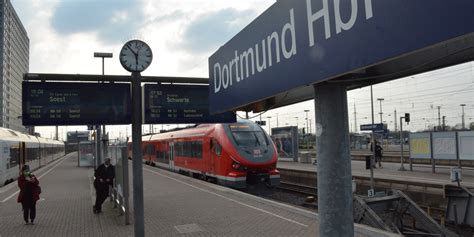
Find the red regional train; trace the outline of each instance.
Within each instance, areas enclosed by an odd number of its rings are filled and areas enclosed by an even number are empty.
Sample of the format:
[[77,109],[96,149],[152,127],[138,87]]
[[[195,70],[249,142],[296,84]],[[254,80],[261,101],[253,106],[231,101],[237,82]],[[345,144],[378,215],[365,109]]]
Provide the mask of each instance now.
[[[276,167],[278,154],[271,139],[260,126],[251,121],[238,119],[237,123],[227,124],[203,124],[195,127],[169,132],[145,136],[142,140],[142,152],[145,163],[178,172],[191,175],[195,177],[213,181],[221,185],[241,189],[251,185],[263,183],[270,187],[280,185],[280,175]],[[129,143],[128,150],[131,158],[131,143]]]

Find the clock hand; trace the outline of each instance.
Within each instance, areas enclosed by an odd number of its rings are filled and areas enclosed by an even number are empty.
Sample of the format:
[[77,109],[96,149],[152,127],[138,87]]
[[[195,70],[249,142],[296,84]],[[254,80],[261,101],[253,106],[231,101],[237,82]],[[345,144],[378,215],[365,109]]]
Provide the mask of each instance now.
[[134,54],[136,61],[136,69],[138,66],[138,52],[135,52],[127,43],[126,47],[130,49],[130,51]]
[[126,47],[127,45],[127,49],[128,47],[132,53],[137,57],[138,53],[136,53],[127,43]]

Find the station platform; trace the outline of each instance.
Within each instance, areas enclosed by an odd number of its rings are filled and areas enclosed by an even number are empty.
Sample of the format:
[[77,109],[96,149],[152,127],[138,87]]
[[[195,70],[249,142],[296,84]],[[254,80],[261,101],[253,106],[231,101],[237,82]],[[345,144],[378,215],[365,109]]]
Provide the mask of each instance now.
[[[295,207],[271,201],[230,189],[155,168],[144,166],[145,232],[147,236],[318,236],[318,218],[315,213]],[[37,205],[36,225],[24,225],[20,204],[16,202],[18,189],[15,183],[0,188],[0,237],[22,236],[133,236],[133,217],[131,225],[125,225],[123,218],[108,200],[104,204],[102,214],[93,214],[92,207],[95,193],[92,186],[92,168],[77,167],[77,154],[71,153],[33,173],[40,179],[42,190],[41,198]],[[355,224],[355,236],[393,236],[392,234],[368,227]]]
[[[402,182],[416,182],[437,185],[451,185],[456,184],[450,181],[450,166],[436,166],[436,170],[433,174],[431,165],[421,165],[419,164],[413,165],[413,171],[409,171],[409,164],[404,164],[406,171],[399,171],[401,164],[397,163],[382,162],[383,169],[378,167],[374,169],[374,179],[392,180]],[[310,163],[302,163],[290,161],[279,161],[277,164],[277,168],[284,169],[308,171],[317,173],[317,166]],[[352,160],[352,174],[354,178],[361,177],[366,178],[370,178],[370,170],[365,170],[365,161],[360,161]],[[461,185],[474,188],[474,169],[469,167],[470,168],[462,168],[462,180]]]

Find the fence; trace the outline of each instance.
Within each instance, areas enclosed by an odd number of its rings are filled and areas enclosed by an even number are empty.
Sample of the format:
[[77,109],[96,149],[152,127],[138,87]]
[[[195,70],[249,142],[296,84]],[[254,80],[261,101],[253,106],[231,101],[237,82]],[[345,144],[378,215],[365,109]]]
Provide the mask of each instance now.
[[127,146],[109,146],[108,148],[107,157],[111,158],[111,162],[115,167],[115,180],[112,192],[112,199],[114,203],[114,207],[118,207],[121,215],[124,215],[125,224],[127,225],[130,224],[130,217],[129,194],[129,180],[128,167]]

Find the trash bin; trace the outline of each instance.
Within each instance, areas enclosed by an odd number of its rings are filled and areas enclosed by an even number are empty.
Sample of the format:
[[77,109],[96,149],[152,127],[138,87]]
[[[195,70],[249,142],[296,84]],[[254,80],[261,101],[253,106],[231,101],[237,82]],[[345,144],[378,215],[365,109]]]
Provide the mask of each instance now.
[[366,170],[369,169],[370,169],[371,165],[371,156],[365,156],[365,164]]

